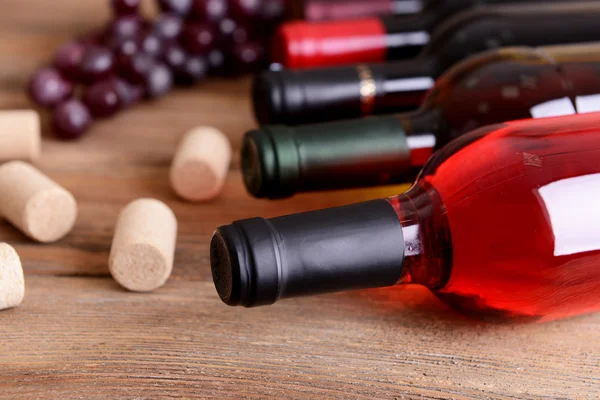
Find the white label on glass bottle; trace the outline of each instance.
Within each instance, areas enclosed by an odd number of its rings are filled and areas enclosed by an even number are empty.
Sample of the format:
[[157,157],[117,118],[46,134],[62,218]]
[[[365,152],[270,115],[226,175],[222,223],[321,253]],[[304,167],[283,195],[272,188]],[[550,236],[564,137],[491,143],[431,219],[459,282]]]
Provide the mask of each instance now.
[[388,44],[388,47],[397,47],[413,45],[426,45],[430,40],[430,34],[425,31],[417,31],[415,32],[408,32],[392,34],[388,34],[386,40]]
[[568,255],[591,251],[600,250],[600,214],[598,210],[600,195],[600,173],[565,179],[548,184],[537,190],[545,206],[549,216],[555,240],[554,256]]
[[587,113],[596,112],[600,111],[600,94],[594,94],[592,95],[580,96],[576,97],[576,106],[578,113]]
[[420,234],[418,225],[410,225],[412,226],[403,227],[402,231],[405,245],[405,256],[413,256],[417,255],[422,254]]
[[403,92],[416,91],[423,91],[431,89],[435,85],[435,80],[430,77],[413,77],[415,78],[397,79],[390,80],[384,82],[383,87],[385,93]]
[[423,9],[423,4],[421,0],[403,0],[399,1],[394,1],[392,5],[393,10],[393,14],[413,14],[420,13]]
[[422,135],[407,136],[407,143],[409,148],[411,149],[434,148],[436,144],[436,139],[435,135],[431,134],[420,134]]
[[577,114],[577,112],[572,102],[568,97],[552,100],[539,104],[535,106],[530,109],[531,115],[534,118],[540,118],[561,116]]

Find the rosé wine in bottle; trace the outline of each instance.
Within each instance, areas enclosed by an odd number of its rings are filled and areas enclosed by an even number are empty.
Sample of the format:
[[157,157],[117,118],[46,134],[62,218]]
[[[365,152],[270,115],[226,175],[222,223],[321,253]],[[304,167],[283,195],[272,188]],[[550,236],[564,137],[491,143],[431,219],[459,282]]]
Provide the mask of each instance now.
[[457,138],[434,154],[411,189],[396,197],[265,220],[260,218],[238,221],[217,230],[211,243],[211,262],[214,281],[221,300],[230,305],[253,306],[271,304],[282,298],[399,284],[419,284],[427,287],[443,301],[468,315],[503,320],[541,321],[600,311],[600,112],[536,120],[532,119],[487,126]]

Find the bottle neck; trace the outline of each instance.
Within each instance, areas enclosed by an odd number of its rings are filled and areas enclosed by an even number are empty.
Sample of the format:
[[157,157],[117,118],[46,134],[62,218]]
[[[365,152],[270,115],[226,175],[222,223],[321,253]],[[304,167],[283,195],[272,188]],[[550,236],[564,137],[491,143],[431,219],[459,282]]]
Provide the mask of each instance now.
[[413,283],[422,285],[432,289],[440,288],[448,281],[451,269],[451,261],[452,257],[450,233],[447,219],[442,211],[443,205],[440,196],[434,188],[419,181],[407,192],[398,196],[388,199],[396,212],[402,227],[404,247],[404,262],[401,276],[398,282],[404,284]]
[[437,148],[441,138],[446,136],[447,125],[440,110],[436,108],[424,108],[414,112],[395,115],[402,126],[405,133],[408,147],[410,149],[411,165],[415,167],[423,167]]
[[398,60],[416,57],[429,42],[431,38],[431,34],[440,21],[440,17],[437,12],[425,11],[413,16],[391,17],[381,18],[381,22],[385,32],[385,36],[386,60]]
[[[443,72],[436,56],[431,56],[380,64],[363,65],[363,68],[368,68],[375,84],[375,96],[372,109],[367,113],[363,112],[363,116],[373,114],[382,114],[408,112],[417,109],[422,103],[428,91],[432,89],[438,76]],[[361,87],[365,84],[364,79],[361,78]]]
[[441,130],[445,125],[439,112],[433,110],[403,114],[294,127],[276,126],[266,126],[247,134],[242,145],[242,166],[246,188],[256,197],[278,198],[287,197],[299,192],[375,186],[403,183],[412,181],[433,152]]
[[218,229],[211,243],[211,266],[216,287],[223,301],[230,305],[243,305],[249,307],[275,303],[278,299],[359,289],[392,286],[398,283],[413,283],[423,285],[433,290],[440,288],[448,281],[452,258],[449,232],[439,195],[432,187],[418,184],[405,194],[386,200],[377,200],[340,207],[295,214],[268,220],[257,218],[239,221]]
[[260,218],[238,221],[218,229],[211,242],[211,266],[216,287],[223,301],[230,305],[243,305],[248,307],[269,304],[284,298],[368,288],[391,286],[398,282],[403,272],[404,247],[402,243],[402,229],[394,208],[386,200],[376,200],[346,206],[302,213],[266,220]]

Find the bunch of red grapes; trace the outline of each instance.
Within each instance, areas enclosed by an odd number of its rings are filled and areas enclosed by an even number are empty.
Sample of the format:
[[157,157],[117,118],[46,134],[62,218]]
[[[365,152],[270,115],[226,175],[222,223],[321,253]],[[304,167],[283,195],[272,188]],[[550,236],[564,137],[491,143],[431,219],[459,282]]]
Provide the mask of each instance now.
[[151,99],[166,95],[175,84],[191,85],[205,78],[208,74],[235,75],[253,72],[264,67],[267,61],[266,43],[270,34],[284,16],[285,0],[157,0],[161,13],[152,21],[146,20],[140,12],[140,0],[111,0],[115,18],[103,29],[68,43],[57,51],[52,65],[36,72],[29,83],[29,93],[34,102],[43,107],[53,110],[53,125],[57,136],[64,139],[77,139],[89,128],[94,119],[106,118],[135,104],[145,98]]

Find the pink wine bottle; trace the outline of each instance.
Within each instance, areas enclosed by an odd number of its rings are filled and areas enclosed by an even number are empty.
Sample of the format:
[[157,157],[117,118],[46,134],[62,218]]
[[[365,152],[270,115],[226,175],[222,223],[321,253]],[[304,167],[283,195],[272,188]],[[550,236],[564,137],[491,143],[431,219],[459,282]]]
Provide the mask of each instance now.
[[582,115],[512,122],[484,127],[456,139],[434,154],[411,189],[398,197],[269,219],[256,218],[235,222],[216,231],[211,243],[211,263],[214,282],[221,299],[229,305],[257,306],[271,304],[280,299],[298,296],[399,284],[419,284],[427,287],[443,301],[465,313],[480,317],[516,320],[547,320],[600,311],[600,112]]

